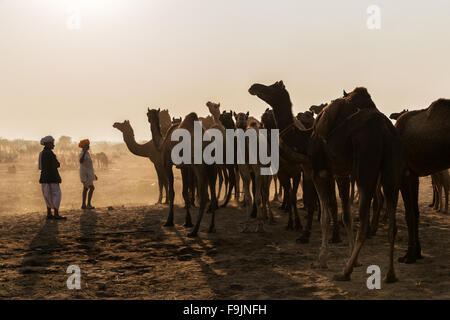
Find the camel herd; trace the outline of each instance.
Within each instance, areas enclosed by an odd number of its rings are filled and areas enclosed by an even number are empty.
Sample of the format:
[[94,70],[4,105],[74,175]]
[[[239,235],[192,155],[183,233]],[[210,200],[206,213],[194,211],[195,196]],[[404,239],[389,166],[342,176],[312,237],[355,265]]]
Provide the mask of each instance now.
[[[314,212],[319,211],[322,236],[317,266],[327,268],[328,244],[340,242],[336,185],[342,208],[343,224],[346,230],[349,246],[349,258],[342,273],[335,276],[335,280],[349,280],[354,267],[358,265],[358,256],[366,238],[374,234],[377,230],[380,212],[382,207],[389,222],[388,234],[389,244],[389,269],[385,278],[385,282],[393,282],[397,280],[394,268],[394,247],[396,232],[396,211],[399,194],[402,195],[408,229],[408,251],[398,262],[413,263],[422,257],[419,236],[419,208],[418,203],[419,177],[432,175],[434,198],[432,205],[436,210],[448,212],[448,195],[450,187],[450,178],[447,170],[450,166],[450,100],[438,99],[425,109],[392,114],[391,118],[396,119],[395,126],[376,106],[366,88],[359,87],[327,104],[312,106],[310,110],[293,115],[290,97],[283,82],[279,81],[271,85],[254,84],[248,89],[249,93],[267,103],[269,107],[262,114],[260,121],[244,113],[220,111],[220,105],[212,102],[205,103],[211,115],[200,119],[196,113],[190,113],[182,119],[171,118],[167,110],[148,109],[147,117],[152,133],[152,140],[144,144],[137,143],[130,122],[115,123],[113,127],[121,131],[127,147],[133,154],[150,159],[156,169],[159,185],[158,203],[162,203],[164,193],[169,212],[165,226],[173,226],[174,210],[174,179],[171,152],[177,142],[171,139],[175,129],[182,128],[192,133],[195,121],[201,120],[204,132],[212,127],[223,132],[227,129],[279,129],[279,171],[273,176],[260,174],[261,163],[253,164],[184,164],[175,166],[181,171],[183,196],[186,212],[185,227],[193,227],[188,237],[196,237],[205,211],[212,213],[208,232],[215,232],[215,210],[227,205],[233,194],[236,200],[246,207],[248,218],[243,231],[249,233],[253,219],[256,218],[256,232],[264,232],[264,223],[274,223],[269,197],[271,181],[275,183],[275,199],[279,199],[283,190],[282,208],[288,212],[288,228],[300,231],[299,243],[308,243],[310,236]],[[359,207],[359,229],[355,237],[353,233],[353,218],[350,205],[355,197],[354,184],[357,184]],[[299,184],[302,183],[304,208],[307,212],[307,222],[303,224],[298,213],[297,198]],[[194,226],[189,209],[198,201],[199,205],[198,217]],[[241,179],[245,201],[240,202]],[[219,205],[223,184],[225,192],[223,199]],[[206,148],[210,142],[205,141],[202,147]],[[215,187],[219,178],[218,193]]]

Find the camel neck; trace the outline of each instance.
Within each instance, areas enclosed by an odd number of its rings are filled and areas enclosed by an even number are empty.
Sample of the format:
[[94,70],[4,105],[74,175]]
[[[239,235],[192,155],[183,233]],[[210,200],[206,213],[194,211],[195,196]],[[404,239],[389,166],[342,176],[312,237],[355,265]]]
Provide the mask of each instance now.
[[129,150],[129,151],[135,155],[143,157],[149,157],[149,152],[147,144],[139,144],[136,142],[134,134],[130,133],[123,133],[124,142]]
[[159,146],[162,140],[161,127],[160,129],[159,121],[154,121],[149,125],[151,125],[151,129],[152,137],[155,142],[157,146]]
[[285,105],[280,105],[276,107],[273,108],[274,112],[275,119],[277,123],[278,129],[281,131],[285,129],[294,123],[294,118],[292,112],[292,106],[291,104],[287,104]]

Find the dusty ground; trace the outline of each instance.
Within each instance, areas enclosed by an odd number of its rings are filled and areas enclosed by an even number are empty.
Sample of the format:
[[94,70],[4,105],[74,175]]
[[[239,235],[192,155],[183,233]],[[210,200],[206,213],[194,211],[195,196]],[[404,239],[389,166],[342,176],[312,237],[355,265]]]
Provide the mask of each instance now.
[[[240,232],[246,217],[242,209],[233,202],[230,207],[217,212],[217,234],[206,234],[209,215],[205,217],[198,240],[186,238],[187,230],[183,228],[184,216],[180,195],[179,177],[176,186],[176,228],[163,228],[168,209],[163,205],[154,206],[158,192],[153,168],[147,160],[130,156],[118,159],[109,170],[99,171],[95,202],[98,208],[91,212],[79,211],[81,188],[76,171],[63,171],[63,214],[69,218],[66,222],[44,221],[43,206],[34,163],[18,164],[18,174],[7,175],[5,165],[0,166],[1,187],[0,204],[0,299],[90,299],[94,298],[153,299],[450,299],[450,293],[450,220],[449,216],[433,212],[428,206],[432,196],[429,177],[422,179],[420,200],[422,244],[425,258],[412,265],[395,264],[400,281],[394,284],[382,284],[382,290],[368,290],[366,286],[366,267],[373,264],[380,265],[384,277],[388,261],[387,231],[383,224],[377,236],[367,241],[359,258],[363,266],[355,269],[351,282],[336,282],[331,280],[333,275],[342,269],[348,252],[344,229],[342,233],[343,243],[330,245],[329,270],[315,269],[310,266],[317,258],[320,241],[320,226],[315,220],[310,245],[295,244],[297,233],[284,230],[287,218],[285,213],[275,209],[277,224],[266,228],[266,234],[244,234]],[[398,214],[399,230],[396,245],[396,259],[405,252],[407,242],[407,231],[405,227],[403,206],[400,201]],[[82,290],[68,290],[66,285],[68,265],[77,265],[81,268]],[[115,210],[107,210],[106,206],[113,206]]]

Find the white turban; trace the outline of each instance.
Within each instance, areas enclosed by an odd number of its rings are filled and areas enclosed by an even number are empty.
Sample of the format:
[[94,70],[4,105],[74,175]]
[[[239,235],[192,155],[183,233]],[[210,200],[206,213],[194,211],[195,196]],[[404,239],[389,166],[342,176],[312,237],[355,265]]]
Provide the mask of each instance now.
[[51,136],[47,136],[45,137],[40,140],[40,144],[43,145],[45,145],[47,143],[53,142],[56,140]]

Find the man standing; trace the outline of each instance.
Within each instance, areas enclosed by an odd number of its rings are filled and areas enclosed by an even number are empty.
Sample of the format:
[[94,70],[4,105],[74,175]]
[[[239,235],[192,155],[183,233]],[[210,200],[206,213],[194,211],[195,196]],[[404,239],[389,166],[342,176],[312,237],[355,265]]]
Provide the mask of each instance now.
[[[61,194],[60,183],[62,182],[58,170],[60,164],[52,150],[54,149],[54,138],[51,136],[43,137],[40,142],[45,148],[39,153],[39,168],[41,171],[40,179],[39,181],[41,185],[43,195],[47,208],[47,219],[67,219],[59,215],[59,209],[61,201]],[[54,211],[54,215],[52,215],[52,208]]]
[[[90,145],[90,141],[87,139],[84,140],[80,141],[79,146],[82,150],[80,154],[80,179],[83,185],[82,202],[82,209],[96,209],[91,204],[93,193],[95,189],[93,181],[98,179],[94,172],[92,159],[89,152]],[[87,198],[87,206],[86,203],[86,196]]]

